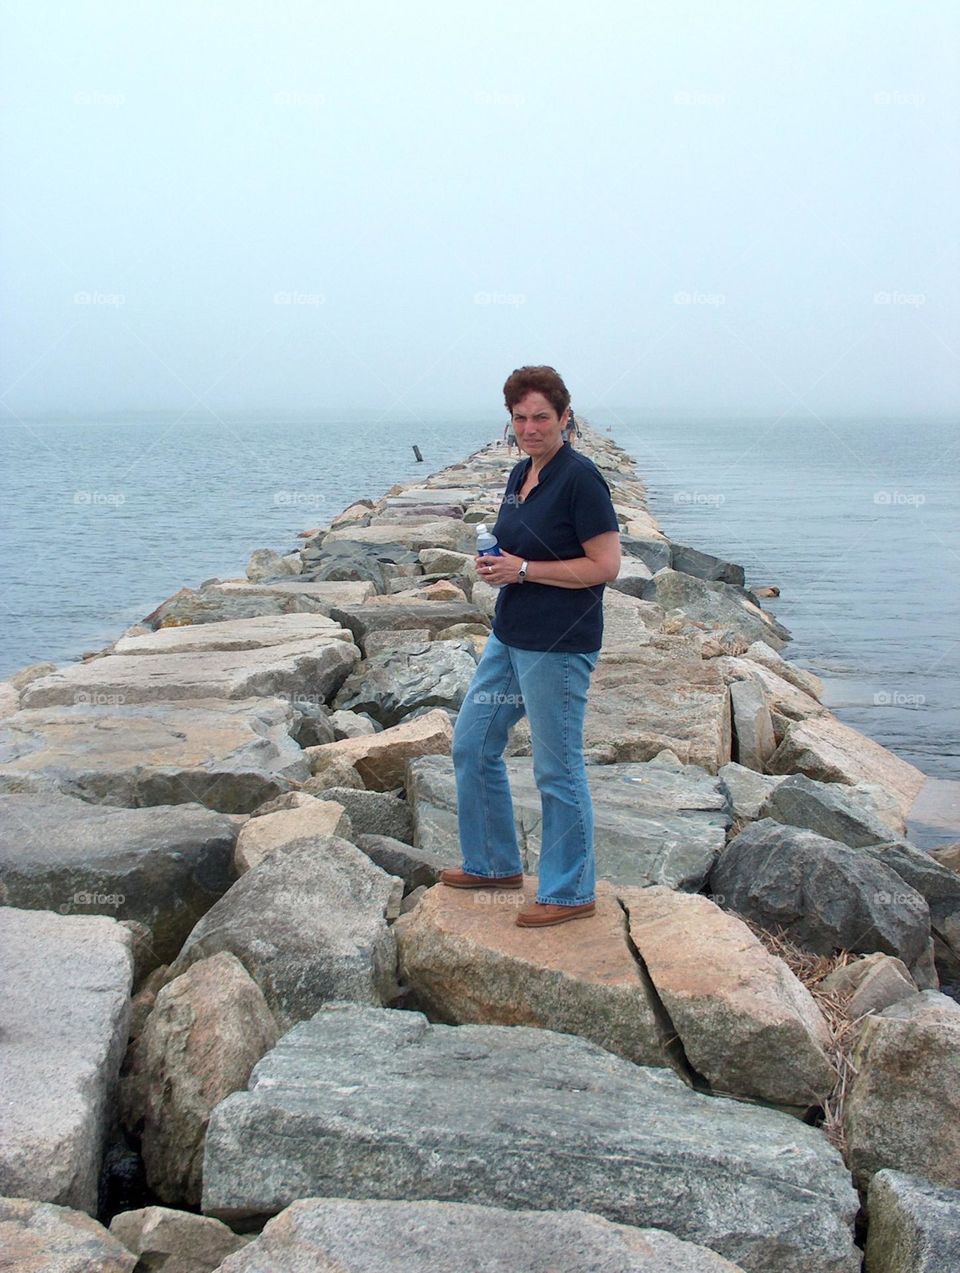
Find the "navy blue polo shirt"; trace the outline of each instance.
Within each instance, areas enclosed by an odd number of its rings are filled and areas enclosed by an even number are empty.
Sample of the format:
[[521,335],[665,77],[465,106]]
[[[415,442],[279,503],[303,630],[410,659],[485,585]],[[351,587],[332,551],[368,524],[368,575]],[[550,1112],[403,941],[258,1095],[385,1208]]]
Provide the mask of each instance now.
[[[540,472],[538,483],[520,504],[516,495],[533,465],[530,456],[520,462],[511,470],[493,531],[502,549],[530,561],[566,560],[585,556],[582,543],[599,534],[620,529],[608,484],[594,462],[565,442]],[[562,652],[594,652],[602,647],[604,583],[584,588],[566,588],[530,581],[500,587],[493,622],[493,632],[503,643],[523,649]]]

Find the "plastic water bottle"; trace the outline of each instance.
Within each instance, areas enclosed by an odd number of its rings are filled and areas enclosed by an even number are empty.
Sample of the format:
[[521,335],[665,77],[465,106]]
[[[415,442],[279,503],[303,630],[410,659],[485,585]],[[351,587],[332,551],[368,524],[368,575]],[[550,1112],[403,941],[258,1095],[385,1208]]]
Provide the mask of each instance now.
[[497,539],[488,529],[487,524],[481,523],[476,526],[476,550],[478,555],[502,555]]
[[[489,531],[487,525],[483,523],[479,523],[476,528],[476,549],[477,555],[503,555],[495,536]],[[499,589],[505,584],[498,584]]]

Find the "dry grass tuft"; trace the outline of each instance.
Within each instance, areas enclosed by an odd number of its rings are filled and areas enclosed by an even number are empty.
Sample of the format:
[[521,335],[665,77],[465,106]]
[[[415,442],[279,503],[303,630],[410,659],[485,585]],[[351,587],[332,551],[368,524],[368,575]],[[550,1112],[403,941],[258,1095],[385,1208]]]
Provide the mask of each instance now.
[[824,989],[823,980],[837,969],[858,961],[860,957],[844,949],[832,956],[817,955],[802,948],[789,939],[782,929],[776,932],[766,929],[745,916],[738,916],[770,952],[784,961],[813,997],[825,1019],[830,1033],[831,1043],[828,1054],[838,1074],[837,1082],[823,1105],[824,1117],[821,1129],[847,1162],[847,1147],[843,1124],[843,1115],[848,1091],[856,1069],[850,1058],[862,1018],[851,1020],[844,1009],[853,992]]

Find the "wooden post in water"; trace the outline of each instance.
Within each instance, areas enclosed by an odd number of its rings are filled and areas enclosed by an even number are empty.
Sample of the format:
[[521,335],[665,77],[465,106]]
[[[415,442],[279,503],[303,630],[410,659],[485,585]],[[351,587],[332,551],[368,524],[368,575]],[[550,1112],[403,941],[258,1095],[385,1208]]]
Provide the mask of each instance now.
[[423,462],[423,458],[420,451],[418,446],[414,443],[413,449],[417,462]]

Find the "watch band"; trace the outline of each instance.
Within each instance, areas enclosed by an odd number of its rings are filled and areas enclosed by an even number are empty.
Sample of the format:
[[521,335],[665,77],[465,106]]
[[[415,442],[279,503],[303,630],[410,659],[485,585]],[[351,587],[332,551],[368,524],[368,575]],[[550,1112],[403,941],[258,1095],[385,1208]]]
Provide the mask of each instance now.
[[522,559],[521,565],[518,571],[518,582],[523,584],[526,580],[528,565],[528,561]]

